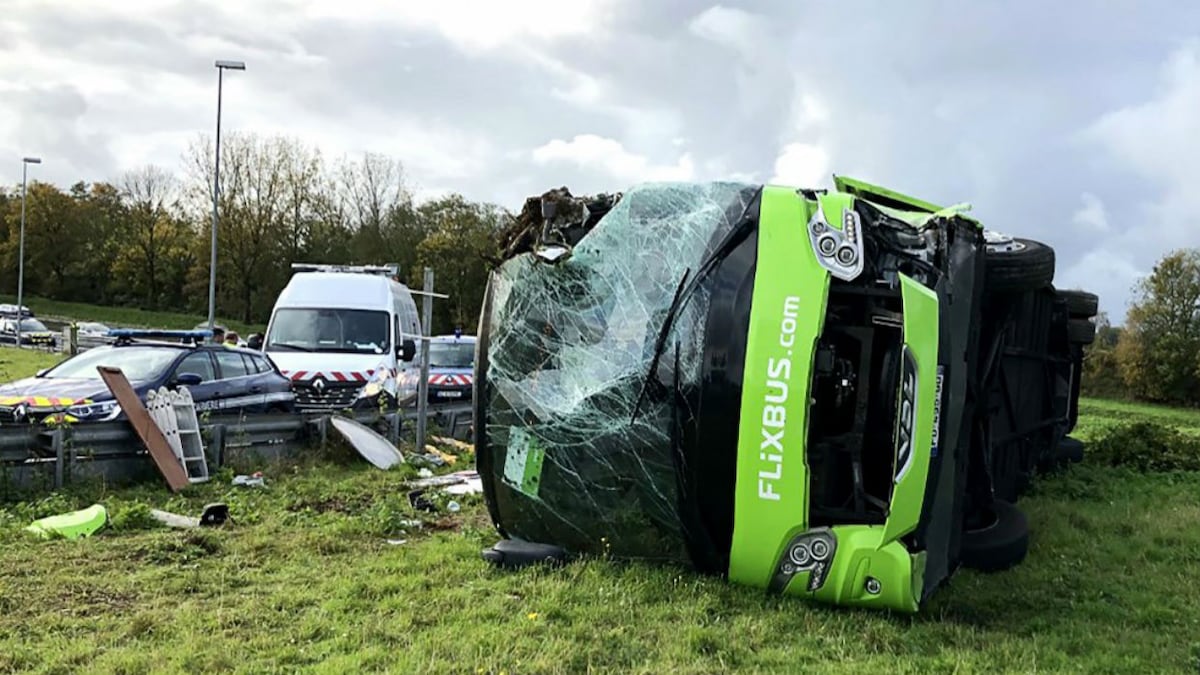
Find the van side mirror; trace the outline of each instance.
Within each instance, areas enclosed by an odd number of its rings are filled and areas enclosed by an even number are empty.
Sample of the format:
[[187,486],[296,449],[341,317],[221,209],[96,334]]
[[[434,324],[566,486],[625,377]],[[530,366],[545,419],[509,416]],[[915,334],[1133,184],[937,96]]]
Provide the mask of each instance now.
[[261,351],[263,347],[263,336],[259,334],[252,334],[247,341],[247,346],[249,349]]
[[415,342],[410,338],[406,338],[402,342],[398,355],[401,361],[410,362],[415,358],[416,350]]

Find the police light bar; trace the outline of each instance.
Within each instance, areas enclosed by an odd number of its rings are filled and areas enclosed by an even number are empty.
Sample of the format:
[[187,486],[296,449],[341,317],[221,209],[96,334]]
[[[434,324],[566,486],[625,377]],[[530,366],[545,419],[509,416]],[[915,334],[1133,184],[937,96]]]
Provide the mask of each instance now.
[[212,331],[206,330],[168,330],[146,329],[112,329],[106,335],[118,339],[162,339],[166,338],[187,339],[195,341],[201,341],[212,336]]

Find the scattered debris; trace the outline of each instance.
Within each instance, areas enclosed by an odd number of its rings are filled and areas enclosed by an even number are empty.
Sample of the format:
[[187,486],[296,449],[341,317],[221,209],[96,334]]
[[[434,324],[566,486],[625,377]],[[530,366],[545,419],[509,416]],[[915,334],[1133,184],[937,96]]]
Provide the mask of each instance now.
[[231,482],[232,486],[257,487],[265,487],[265,480],[262,472],[256,472],[251,475],[238,475],[233,478]]
[[173,392],[164,387],[147,392],[146,408],[151,418],[163,433],[191,483],[206,482],[210,479],[200,425],[190,391],[184,386]]
[[527,199],[521,212],[508,228],[501,233],[499,239],[501,258],[490,260],[496,267],[509,259],[525,253],[536,252],[551,263],[568,257],[573,246],[578,243],[622,197],[621,192],[612,195],[604,194],[588,197],[574,197],[565,186],[545,192],[542,196]]
[[483,491],[482,481],[477,474],[473,477],[469,477],[462,482],[445,487],[443,491],[449,494],[458,495],[481,494]]
[[155,464],[173,492],[178,492],[191,484],[184,467],[176,456],[170,444],[162,431],[152,418],[120,368],[98,365],[97,370],[105,384],[112,393],[131,424],[148,450]]
[[170,527],[181,528],[194,528],[204,526],[216,526],[224,524],[228,520],[229,512],[228,506],[223,503],[214,503],[206,505],[200,517],[194,518],[173,513],[154,509],[150,512],[152,517]]
[[428,478],[434,476],[433,472],[426,468],[423,467],[419,469],[418,474],[421,478]]
[[25,531],[35,534],[44,539],[59,537],[70,539],[75,539],[92,535],[108,523],[108,513],[103,505],[96,504],[88,508],[77,511],[47,517],[35,521],[25,528]]
[[479,475],[477,471],[473,470],[465,470],[449,474],[408,481],[405,485],[410,488],[419,489],[424,489],[434,487],[442,487],[465,483],[472,480],[479,481]]
[[483,559],[498,566],[515,569],[537,564],[548,564],[553,567],[566,562],[568,556],[566,551],[558,546],[508,539],[502,539],[493,546],[480,552]]
[[474,452],[474,445],[457,439],[437,436],[430,438],[433,442],[440,445],[454,448],[462,452]]
[[390,545],[402,545],[407,543],[407,539],[389,539],[385,541]]
[[447,463],[440,455],[434,454],[419,454],[417,455],[410,456],[410,460],[415,464],[423,464],[435,467],[441,467],[446,465]]
[[378,468],[385,470],[405,461],[403,456],[397,448],[385,438],[368,427],[354,420],[338,416],[333,416],[330,421],[333,426],[362,457]]
[[408,492],[408,498],[409,502],[412,507],[417,510],[433,513],[437,513],[437,506],[424,495],[425,489],[418,489]]
[[452,513],[456,513],[460,511],[461,507],[457,501],[450,501],[447,505],[447,509]]
[[458,458],[454,455],[444,452],[432,445],[425,445],[425,456],[428,457],[433,456],[441,459],[443,463],[450,465],[456,464]]

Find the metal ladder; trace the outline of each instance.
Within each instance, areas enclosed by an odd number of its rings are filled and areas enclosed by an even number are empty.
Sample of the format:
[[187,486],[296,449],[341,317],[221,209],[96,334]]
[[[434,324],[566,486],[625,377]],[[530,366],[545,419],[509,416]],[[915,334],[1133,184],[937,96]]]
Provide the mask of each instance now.
[[156,391],[150,391],[147,396],[147,410],[166,438],[173,452],[183,467],[190,483],[206,482],[210,479],[200,426],[195,410],[194,402],[189,391],[185,387],[173,392],[163,387]]

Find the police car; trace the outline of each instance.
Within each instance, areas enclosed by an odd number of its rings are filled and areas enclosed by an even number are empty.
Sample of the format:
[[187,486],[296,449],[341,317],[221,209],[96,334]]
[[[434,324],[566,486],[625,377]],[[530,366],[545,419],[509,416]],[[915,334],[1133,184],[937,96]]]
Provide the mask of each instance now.
[[[463,335],[457,329],[453,335],[433,336],[430,340],[428,357],[429,361],[428,400],[432,403],[442,403],[471,400],[474,384],[474,362],[476,337]],[[420,374],[418,369],[413,369],[403,374],[401,385],[403,391],[415,395]]]
[[143,399],[151,389],[187,387],[199,411],[229,413],[294,412],[295,404],[290,382],[263,353],[250,350],[201,342],[210,334],[206,331],[166,331],[114,330],[109,333],[115,343],[83,352],[31,377],[0,386],[0,424],[33,421],[105,421],[124,418],[121,409],[100,377],[97,367],[108,366],[121,369],[135,390]]

